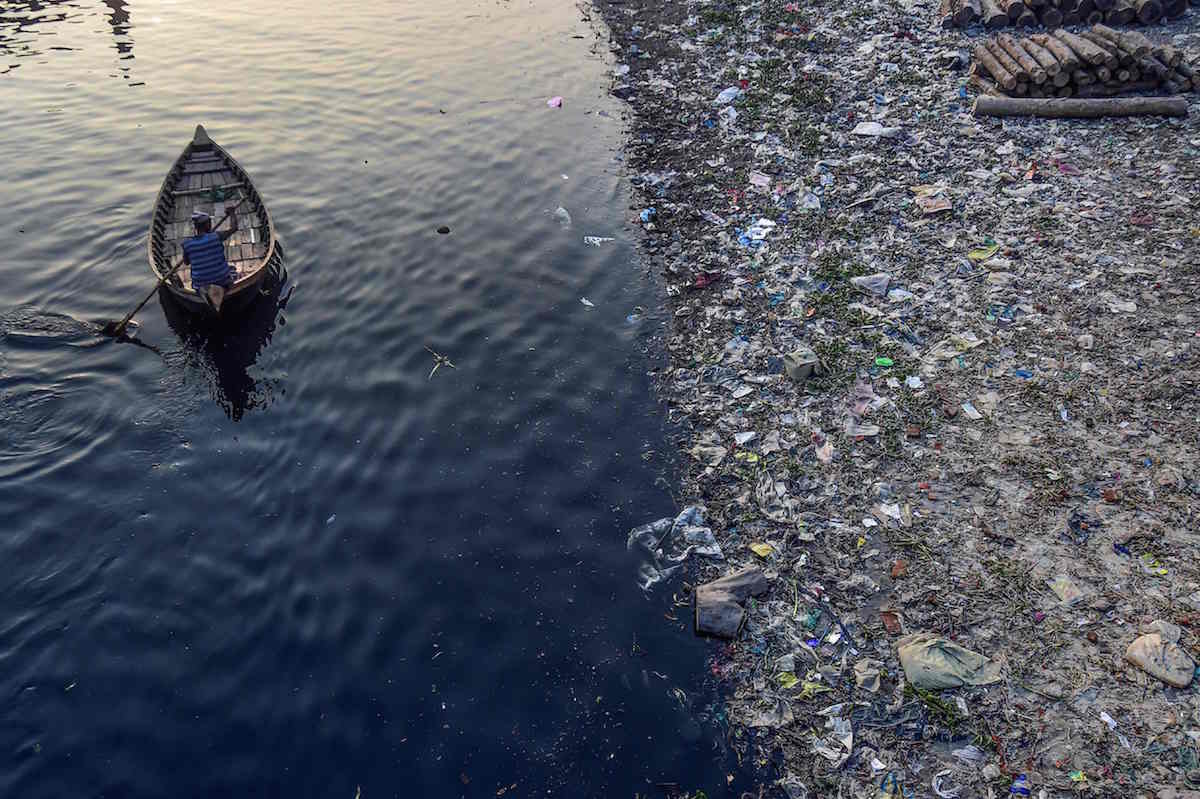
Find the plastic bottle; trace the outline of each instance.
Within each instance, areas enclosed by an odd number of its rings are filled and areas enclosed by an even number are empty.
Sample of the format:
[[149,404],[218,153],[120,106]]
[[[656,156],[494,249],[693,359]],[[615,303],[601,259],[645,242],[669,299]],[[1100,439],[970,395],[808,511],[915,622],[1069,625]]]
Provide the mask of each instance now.
[[1027,797],[1031,795],[1031,789],[1029,783],[1025,774],[1019,774],[1014,779],[1009,792],[1010,796],[1016,796]]

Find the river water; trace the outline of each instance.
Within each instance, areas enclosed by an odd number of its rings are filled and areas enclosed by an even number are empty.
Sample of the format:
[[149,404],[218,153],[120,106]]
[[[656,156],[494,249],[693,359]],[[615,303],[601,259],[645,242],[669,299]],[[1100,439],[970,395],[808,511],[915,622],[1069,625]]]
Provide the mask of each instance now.
[[[704,649],[666,593],[642,597],[624,541],[628,528],[674,511],[662,415],[654,402],[644,347],[657,327],[658,288],[638,267],[619,157],[620,107],[606,92],[606,46],[586,8],[555,0],[288,2],[0,1],[0,163],[5,166],[0,221],[0,652],[0,795],[17,797],[308,796],[662,796],[661,781],[720,795],[733,766],[723,753],[720,714],[704,687]],[[139,314],[141,347],[98,339],[84,321],[123,315],[150,287],[144,237],[157,187],[198,121],[249,170],[273,214],[286,249],[286,274],[238,331],[196,328],[156,298]],[[455,362],[433,375],[429,347]]]

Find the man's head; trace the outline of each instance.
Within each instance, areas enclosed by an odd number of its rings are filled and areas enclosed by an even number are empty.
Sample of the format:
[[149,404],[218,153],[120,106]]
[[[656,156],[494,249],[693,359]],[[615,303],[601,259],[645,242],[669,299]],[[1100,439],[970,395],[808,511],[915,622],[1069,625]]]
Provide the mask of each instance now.
[[212,223],[211,217],[207,214],[203,212],[198,211],[192,214],[191,219],[194,225],[197,235],[202,235],[210,232]]

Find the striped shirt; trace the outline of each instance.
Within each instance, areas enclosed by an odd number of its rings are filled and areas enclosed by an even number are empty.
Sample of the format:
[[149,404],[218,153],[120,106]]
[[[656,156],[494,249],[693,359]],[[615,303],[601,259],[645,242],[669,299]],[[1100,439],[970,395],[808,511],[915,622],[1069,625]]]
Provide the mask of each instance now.
[[211,232],[182,242],[183,250],[191,267],[191,278],[193,289],[212,284],[227,285],[232,282],[231,270],[225,258],[224,249],[224,239],[217,233]]

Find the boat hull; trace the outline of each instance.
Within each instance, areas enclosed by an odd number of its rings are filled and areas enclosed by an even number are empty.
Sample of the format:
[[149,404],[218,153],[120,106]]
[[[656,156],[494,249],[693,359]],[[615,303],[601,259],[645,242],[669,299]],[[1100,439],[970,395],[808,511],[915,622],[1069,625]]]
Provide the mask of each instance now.
[[[197,126],[193,139],[176,160],[163,182],[156,200],[148,238],[148,260],[154,276],[164,278],[165,291],[183,309],[196,314],[234,314],[254,303],[267,271],[277,266],[281,254],[270,214],[247,172],[221,147],[212,140],[202,126]],[[189,266],[182,263],[182,243],[196,234],[190,217],[197,212],[209,213],[217,231],[226,233],[224,241],[226,260],[234,271],[234,281],[217,310],[191,286]],[[226,210],[232,206],[239,226],[235,232],[224,226]]]
[[[236,292],[228,293],[220,309],[220,316],[231,316],[244,312],[259,298],[261,287],[269,272],[269,267],[258,271],[249,281],[239,284]],[[168,297],[185,311],[194,314],[212,316],[218,312],[196,292],[168,283],[162,286]]]

